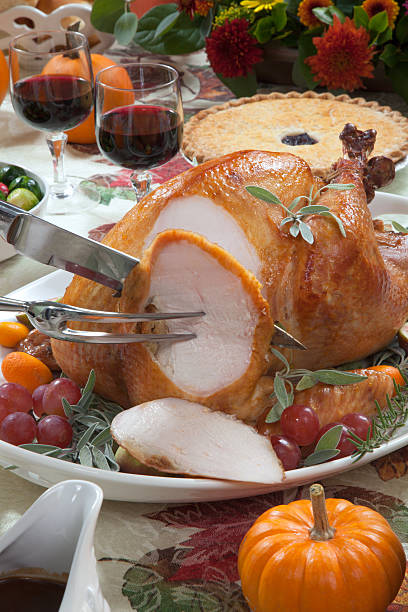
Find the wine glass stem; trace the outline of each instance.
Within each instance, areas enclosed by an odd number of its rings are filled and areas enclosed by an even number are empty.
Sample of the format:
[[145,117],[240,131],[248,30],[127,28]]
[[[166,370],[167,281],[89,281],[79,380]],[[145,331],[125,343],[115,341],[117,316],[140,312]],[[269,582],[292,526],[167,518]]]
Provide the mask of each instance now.
[[149,171],[145,171],[141,172],[136,171],[131,174],[130,179],[134,190],[136,195],[136,201],[138,202],[146,195],[151,191],[152,175]]
[[46,139],[52,157],[53,165],[53,173],[54,181],[51,187],[51,195],[60,199],[69,197],[73,191],[71,185],[67,182],[64,169],[64,153],[68,137],[64,132],[48,135]]

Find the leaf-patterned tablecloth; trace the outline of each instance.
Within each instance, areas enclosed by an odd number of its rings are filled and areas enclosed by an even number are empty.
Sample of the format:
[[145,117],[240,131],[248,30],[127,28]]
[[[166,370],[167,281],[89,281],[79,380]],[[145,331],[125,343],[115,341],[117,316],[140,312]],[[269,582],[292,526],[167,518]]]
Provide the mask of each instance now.
[[[178,505],[134,503],[104,501],[98,524],[95,544],[102,589],[114,612],[240,612],[249,611],[240,590],[236,564],[239,543],[255,519],[264,511],[274,505],[308,497],[308,486],[287,491],[240,500]],[[408,449],[403,449],[369,465],[324,481],[327,496],[343,497],[355,503],[366,505],[380,512],[390,523],[406,547],[408,543]],[[127,172],[107,165],[95,147],[70,146],[67,157],[67,168],[82,168],[82,175],[108,172],[113,176],[106,187],[103,213],[94,214],[94,226],[117,220],[120,192],[127,183]],[[228,99],[230,95],[208,68],[188,65],[181,58],[159,58],[168,61],[176,60],[183,73],[184,106],[187,116],[211,104]],[[38,133],[19,123],[19,139],[10,140],[10,131],[15,119],[9,114],[2,119],[0,110],[0,144],[3,160],[8,152],[17,160],[39,172],[48,169],[49,160],[44,153]],[[43,488],[20,479],[10,471],[0,471],[0,533],[4,533],[42,492]],[[15,259],[0,265],[0,288],[18,286],[19,278],[9,277],[23,265],[34,276],[42,275],[31,261]],[[156,180],[162,181],[190,167],[182,157],[177,156],[172,162],[155,171]],[[394,603],[388,607],[388,612],[408,612],[408,577]],[[404,195],[408,189],[408,169],[400,171],[390,190]],[[369,95],[406,113],[407,109],[400,98],[387,94]],[[80,220],[72,219],[70,227],[81,229]],[[120,51],[110,53],[119,61],[126,55]]]

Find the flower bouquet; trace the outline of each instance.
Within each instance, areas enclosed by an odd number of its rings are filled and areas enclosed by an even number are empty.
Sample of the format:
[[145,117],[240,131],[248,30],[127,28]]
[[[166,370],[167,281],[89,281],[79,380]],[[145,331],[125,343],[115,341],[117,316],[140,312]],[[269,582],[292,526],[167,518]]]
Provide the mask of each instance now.
[[408,102],[408,0],[364,0],[361,4],[353,0],[185,0],[153,7],[139,21],[131,9],[133,5],[125,0],[94,0],[91,23],[99,30],[113,33],[121,44],[137,43],[150,52],[161,54],[186,54],[205,48],[210,64],[217,75],[237,96],[252,95],[257,87],[255,68],[263,59],[266,45],[271,44],[297,49],[297,56],[292,69],[292,80],[295,85],[308,88],[324,87],[332,91],[350,91],[365,87],[366,80],[373,78],[376,68],[382,64],[394,90]]

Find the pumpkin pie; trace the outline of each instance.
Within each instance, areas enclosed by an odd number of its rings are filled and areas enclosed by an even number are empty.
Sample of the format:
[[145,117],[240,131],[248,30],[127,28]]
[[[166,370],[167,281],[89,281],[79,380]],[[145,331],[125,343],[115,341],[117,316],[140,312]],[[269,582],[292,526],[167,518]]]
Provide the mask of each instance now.
[[183,147],[185,154],[191,159],[195,157],[199,163],[236,151],[249,149],[292,153],[306,160],[315,174],[325,177],[330,171],[331,166],[342,154],[342,146],[338,136],[346,123],[355,124],[361,131],[373,128],[378,132],[373,155],[384,155],[396,162],[408,155],[408,119],[400,113],[378,103],[360,98],[351,98],[346,95],[335,96],[329,93],[318,94],[309,91],[304,93],[290,92],[286,94],[276,93],[237,99],[201,111],[186,124]]

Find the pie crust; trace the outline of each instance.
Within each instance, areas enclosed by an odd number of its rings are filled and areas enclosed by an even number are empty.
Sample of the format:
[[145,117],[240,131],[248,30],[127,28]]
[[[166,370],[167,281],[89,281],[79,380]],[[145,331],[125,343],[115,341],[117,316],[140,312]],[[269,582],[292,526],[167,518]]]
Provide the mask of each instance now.
[[[199,163],[239,150],[262,150],[293,153],[306,160],[315,174],[325,177],[330,171],[331,166],[342,154],[342,147],[338,136],[346,123],[354,123],[360,131],[372,128],[377,129],[377,138],[373,155],[384,155],[396,162],[408,155],[408,118],[386,106],[380,106],[376,101],[368,101],[363,98],[351,98],[347,95],[335,96],[329,93],[318,94],[312,91],[301,94],[297,92],[261,94],[250,97],[231,100],[227,103],[209,108],[198,113],[186,124],[183,146],[185,155],[191,159],[195,158]],[[318,143],[292,146],[281,142],[284,136],[305,133],[315,139]]]

